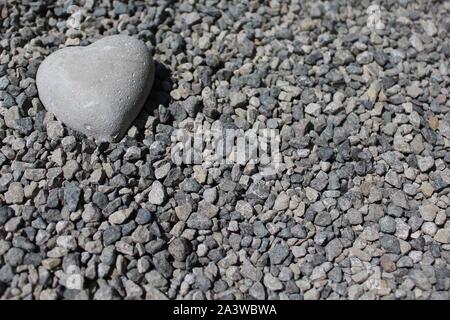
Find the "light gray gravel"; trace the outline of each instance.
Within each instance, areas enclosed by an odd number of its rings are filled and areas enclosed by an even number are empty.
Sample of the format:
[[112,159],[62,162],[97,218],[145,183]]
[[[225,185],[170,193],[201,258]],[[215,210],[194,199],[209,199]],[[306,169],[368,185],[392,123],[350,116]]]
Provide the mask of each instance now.
[[[0,265],[0,298],[5,299],[450,299],[450,81],[448,63],[450,56],[450,1],[383,1],[367,12],[370,2],[277,0],[268,2],[203,0],[197,1],[0,1]],[[119,142],[97,142],[65,125],[44,109],[36,88],[36,72],[44,59],[60,48],[86,46],[108,35],[127,35],[144,42],[155,62],[155,81],[148,99]],[[284,165],[279,172],[266,170],[270,160],[262,157],[258,163],[187,163],[171,158],[172,134],[178,129],[191,130],[197,122],[207,128],[243,130],[266,128],[279,130],[280,150]],[[69,103],[81,103],[81,94]],[[378,9],[381,21],[374,21]]]

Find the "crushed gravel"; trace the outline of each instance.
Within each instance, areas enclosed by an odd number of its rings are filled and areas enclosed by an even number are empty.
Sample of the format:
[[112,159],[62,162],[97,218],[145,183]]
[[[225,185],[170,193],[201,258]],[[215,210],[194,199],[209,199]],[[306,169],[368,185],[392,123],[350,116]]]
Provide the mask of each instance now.
[[[376,1],[380,14],[368,12],[370,1],[230,1],[220,0],[180,1],[32,1],[0,0],[0,298],[5,299],[450,299],[450,74],[450,1]],[[42,107],[35,84],[36,71],[44,58],[61,47],[87,45],[104,36],[123,33],[145,41],[156,62],[156,80],[146,105],[123,139],[116,143],[99,143],[68,128]],[[284,166],[280,172],[261,174],[261,164],[189,164],[172,162],[170,136],[176,129],[192,127],[194,121],[208,127],[248,130],[263,128],[278,129]]]

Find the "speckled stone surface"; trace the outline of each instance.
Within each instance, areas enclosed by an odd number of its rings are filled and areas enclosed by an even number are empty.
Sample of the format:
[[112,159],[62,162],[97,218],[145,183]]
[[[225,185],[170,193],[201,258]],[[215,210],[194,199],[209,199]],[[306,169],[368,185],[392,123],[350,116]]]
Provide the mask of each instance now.
[[43,61],[38,70],[36,82],[40,98],[46,109],[54,114],[57,118],[68,126],[87,135],[102,141],[112,141],[120,139],[127,130],[140,111],[151,90],[154,77],[154,63],[150,53],[144,42],[125,35],[116,35],[103,38],[86,47],[69,47],[54,52]]

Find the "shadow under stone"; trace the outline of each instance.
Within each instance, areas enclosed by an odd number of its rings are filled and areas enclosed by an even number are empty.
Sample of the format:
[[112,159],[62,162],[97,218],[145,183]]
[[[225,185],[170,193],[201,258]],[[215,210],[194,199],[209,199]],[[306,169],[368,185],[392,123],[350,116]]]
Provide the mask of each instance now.
[[155,77],[151,91],[141,111],[132,124],[139,130],[135,139],[140,140],[144,137],[145,125],[149,116],[153,116],[156,118],[160,118],[160,112],[163,110],[167,110],[172,100],[170,93],[173,87],[173,81],[170,70],[160,62],[155,61]]
[[151,112],[156,109],[159,105],[163,105],[167,108],[171,102],[171,98],[170,93],[173,87],[173,80],[171,75],[171,71],[158,61],[155,61],[155,77],[152,89],[143,108],[146,112]]

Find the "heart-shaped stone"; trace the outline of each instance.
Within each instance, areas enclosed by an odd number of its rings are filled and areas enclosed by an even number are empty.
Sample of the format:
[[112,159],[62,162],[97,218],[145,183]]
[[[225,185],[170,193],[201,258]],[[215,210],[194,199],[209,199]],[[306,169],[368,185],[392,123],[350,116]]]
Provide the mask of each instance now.
[[61,121],[71,128],[102,141],[112,141],[120,139],[141,110],[151,90],[154,78],[154,63],[150,53],[144,42],[125,35],[115,35],[106,37],[86,47],[70,47],[59,50],[53,53],[44,60],[38,69],[36,83],[41,101],[46,109],[52,113]]

